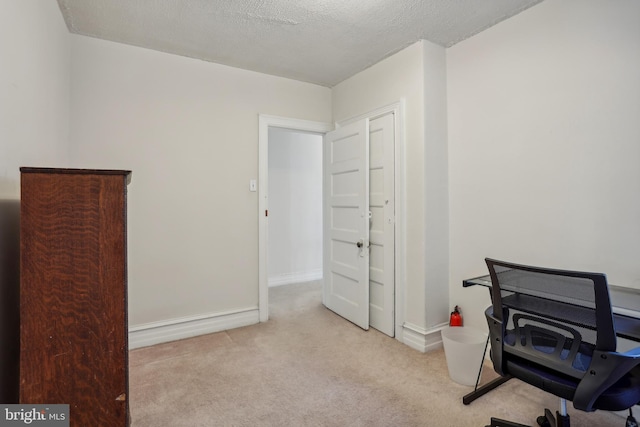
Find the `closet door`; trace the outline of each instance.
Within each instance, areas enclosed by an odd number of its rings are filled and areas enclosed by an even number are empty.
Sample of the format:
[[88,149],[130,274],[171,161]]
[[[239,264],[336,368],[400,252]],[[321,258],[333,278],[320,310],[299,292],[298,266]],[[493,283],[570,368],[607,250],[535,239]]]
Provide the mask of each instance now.
[[21,278],[20,311],[21,319],[20,404],[69,404],[71,427],[99,426],[128,426],[128,382],[126,228],[126,187],[130,178],[129,171],[110,171],[21,168]]
[[369,168],[370,184],[370,197],[369,208],[372,214],[370,224],[370,267],[369,272],[370,282],[370,326],[392,337],[395,331],[395,236],[394,155],[395,142],[394,113],[389,113],[378,118],[370,120],[370,164]]

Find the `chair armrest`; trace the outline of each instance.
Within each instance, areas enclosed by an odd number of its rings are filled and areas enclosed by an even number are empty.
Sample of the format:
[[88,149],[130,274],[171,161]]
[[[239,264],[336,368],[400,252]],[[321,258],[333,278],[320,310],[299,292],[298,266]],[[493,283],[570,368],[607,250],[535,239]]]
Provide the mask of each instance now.
[[589,412],[594,411],[593,405],[600,395],[627,374],[635,367],[640,364],[640,347],[624,353],[600,351],[598,350],[594,351],[591,363],[588,370],[578,385],[573,400],[573,405],[577,409]]

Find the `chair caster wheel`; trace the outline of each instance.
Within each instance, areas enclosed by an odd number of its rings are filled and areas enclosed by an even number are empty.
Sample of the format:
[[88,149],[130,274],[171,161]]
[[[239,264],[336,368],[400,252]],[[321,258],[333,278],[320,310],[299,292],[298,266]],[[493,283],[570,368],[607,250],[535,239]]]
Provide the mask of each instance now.
[[545,416],[538,416],[536,420],[538,425],[541,427],[550,427],[550,423],[549,422]]

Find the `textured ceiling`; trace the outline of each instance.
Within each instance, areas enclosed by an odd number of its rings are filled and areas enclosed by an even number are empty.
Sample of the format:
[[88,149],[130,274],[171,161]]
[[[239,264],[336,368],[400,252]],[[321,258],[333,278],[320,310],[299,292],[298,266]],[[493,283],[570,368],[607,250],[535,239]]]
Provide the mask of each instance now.
[[538,3],[543,0],[57,0],[70,32],[147,48],[332,87],[338,83],[423,38],[447,48]]

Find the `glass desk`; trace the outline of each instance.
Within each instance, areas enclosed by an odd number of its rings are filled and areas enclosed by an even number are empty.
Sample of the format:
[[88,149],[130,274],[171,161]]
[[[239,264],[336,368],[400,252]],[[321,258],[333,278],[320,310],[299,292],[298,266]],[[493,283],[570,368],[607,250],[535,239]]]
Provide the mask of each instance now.
[[[628,288],[609,284],[608,285],[616,331],[616,335],[621,338],[637,342],[640,342],[640,289]],[[468,394],[463,397],[463,403],[466,405],[502,384],[510,379],[510,376],[499,377],[480,387],[477,386],[480,378],[480,370],[474,391]],[[478,286],[482,286],[491,290],[492,285],[490,275],[486,275],[470,279],[463,280],[463,287]]]

